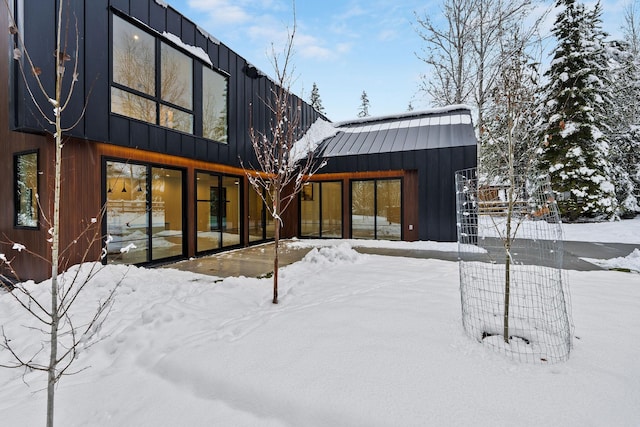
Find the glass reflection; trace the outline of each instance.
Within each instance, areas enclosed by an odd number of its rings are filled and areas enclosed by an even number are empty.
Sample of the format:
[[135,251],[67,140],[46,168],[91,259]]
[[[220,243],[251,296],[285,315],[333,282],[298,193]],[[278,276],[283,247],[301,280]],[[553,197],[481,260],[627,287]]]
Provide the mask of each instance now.
[[353,238],[372,239],[400,240],[402,228],[401,209],[401,200],[402,188],[400,179],[380,179],[382,180],[352,181],[351,186],[352,196],[351,217],[352,234]]
[[375,181],[353,181],[351,184],[352,200],[351,213],[351,220],[352,238],[375,239]]
[[342,238],[342,182],[322,182],[321,187],[322,207],[321,205],[322,223],[321,236],[324,238]]
[[145,184],[147,180],[147,166],[108,161],[106,165],[107,173],[107,204],[106,208],[107,224],[107,233],[112,240],[108,245],[107,257],[110,262],[135,264],[148,261],[149,226],[147,204],[147,189]]
[[248,216],[249,238],[249,242],[254,242],[264,240],[264,227],[265,225],[263,220],[264,216],[264,204],[260,194],[256,191],[254,187],[250,185],[249,187],[248,204],[248,210],[249,208]]
[[315,182],[314,183],[308,182],[303,185],[300,198],[301,220],[301,235],[307,237],[320,237],[320,184]]
[[228,79],[214,71],[203,67],[203,103],[202,107],[203,111],[202,121],[203,129],[203,137],[225,143],[227,142],[227,99]]
[[219,177],[205,173],[197,173],[196,191],[197,207],[197,233],[196,250],[200,252],[218,249],[221,245],[221,238],[220,234],[221,230],[220,219],[220,200]]
[[401,240],[401,182],[398,178],[393,180],[380,180],[376,182],[376,207],[377,211],[376,234],[376,239],[395,240]]
[[[153,167],[152,172],[152,203],[151,207],[152,233],[152,250],[153,260],[182,255],[183,251],[183,234],[182,171]],[[138,187],[135,191],[140,191],[142,187]]]
[[239,245],[241,240],[241,219],[240,178],[236,177],[230,177],[226,176],[222,178],[221,208],[222,228],[223,233],[222,242],[222,246],[226,247],[229,246]]

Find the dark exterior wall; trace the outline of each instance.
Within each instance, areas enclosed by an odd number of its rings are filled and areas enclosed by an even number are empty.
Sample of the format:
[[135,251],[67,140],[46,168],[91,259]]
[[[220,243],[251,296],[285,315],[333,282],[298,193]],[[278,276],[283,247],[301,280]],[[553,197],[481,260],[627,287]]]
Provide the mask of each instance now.
[[[417,187],[417,200],[408,199],[405,191],[404,206],[404,240],[457,241],[454,174],[458,170],[477,166],[477,146],[463,146],[428,150],[373,154],[353,156],[331,157],[321,172],[328,173],[405,170],[404,186]],[[407,226],[413,222],[417,223],[417,236],[413,237],[408,233]],[[417,204],[416,209],[411,208],[411,204]]]
[[[336,172],[335,163],[331,173],[326,173],[325,167],[322,169],[323,173],[314,175],[311,181],[315,182],[330,181],[342,181],[342,186],[343,234],[344,238],[348,238],[351,234],[350,222],[351,212],[350,181],[355,180],[385,179],[392,178],[398,178],[402,179],[403,192],[402,197],[403,204],[402,208],[403,224],[402,236],[404,241],[412,241],[419,240],[418,181],[418,175],[416,170],[376,170],[356,172]],[[295,222],[299,225],[299,212]],[[413,229],[408,229],[411,224]],[[292,234],[288,237],[296,236]]]
[[[65,115],[69,122],[81,117],[87,99],[85,116],[71,132],[73,136],[83,139],[106,142],[126,147],[176,155],[194,159],[239,166],[241,158],[246,164],[255,160],[249,137],[250,126],[262,131],[269,129],[270,113],[262,100],[268,100],[275,83],[265,77],[251,78],[246,75],[247,61],[221,43],[217,43],[207,37],[189,20],[170,7],[164,7],[152,0],[71,0],[69,10],[77,16],[80,48],[75,52],[74,15],[69,17],[71,23],[68,36],[73,58],[78,57],[80,79],[71,104]],[[228,143],[224,144],[136,120],[110,114],[111,32],[110,13],[133,18],[132,23],[141,22],[159,34],[167,32],[180,36],[184,43],[202,48],[209,56],[215,68],[229,75],[228,114]],[[46,88],[53,90],[55,35],[55,2],[42,2],[24,1],[25,41],[36,65],[42,68]],[[33,132],[42,132],[43,125],[26,94],[20,77],[15,75],[14,82],[20,90],[18,106],[19,112],[14,118],[13,128]],[[308,128],[319,116],[308,104],[302,103],[302,129]],[[202,64],[195,61],[196,76]],[[47,106],[46,99],[39,96],[38,100]],[[198,97],[200,92],[194,91],[194,97]],[[195,84],[199,90],[197,78]]]
[[[195,170],[205,170],[232,175],[243,176],[240,159],[250,163],[254,154],[249,139],[250,118],[263,129],[268,128],[270,115],[260,99],[268,99],[274,84],[266,78],[250,79],[244,72],[247,62],[223,44],[218,44],[202,34],[193,23],[169,7],[165,9],[153,0],[70,0],[69,31],[67,45],[73,61],[78,58],[79,81],[70,104],[62,116],[67,126],[81,118],[69,133],[72,137],[63,148],[62,212],[61,247],[66,249],[63,255],[66,261],[76,263],[84,260],[98,260],[101,244],[90,244],[95,232],[100,232],[100,210],[105,198],[101,175],[103,158],[107,157],[179,167],[185,169],[187,228],[185,232],[187,243],[186,256],[195,256]],[[110,13],[122,13],[142,22],[160,33],[166,31],[180,36],[185,43],[201,47],[208,53],[215,67],[229,74],[229,144],[223,144],[138,121],[110,114],[111,33]],[[40,167],[39,190],[40,202],[47,217],[51,218],[54,149],[52,138],[46,135],[47,126],[26,92],[23,78],[11,57],[13,48],[9,33],[5,31],[0,39],[7,49],[0,59],[0,79],[7,83],[0,87],[0,132],[0,162],[4,167],[0,171],[0,241],[0,253],[15,254],[11,249],[12,242],[21,242],[36,255],[19,254],[12,264],[23,278],[42,280],[50,276],[50,252],[48,228],[41,215],[39,229],[23,229],[14,227],[13,155],[18,152],[38,150]],[[24,15],[17,21],[24,29],[26,45],[35,65],[41,68],[44,87],[52,93],[54,86],[55,14],[56,2],[24,1]],[[303,127],[309,126],[320,115],[302,103]],[[37,95],[37,100],[47,113],[52,110],[45,96]],[[76,37],[74,12],[78,19],[79,49],[75,48]],[[0,14],[0,25],[8,27],[8,14]],[[70,74],[73,66],[68,64],[66,74]],[[27,81],[34,83],[27,70]]]

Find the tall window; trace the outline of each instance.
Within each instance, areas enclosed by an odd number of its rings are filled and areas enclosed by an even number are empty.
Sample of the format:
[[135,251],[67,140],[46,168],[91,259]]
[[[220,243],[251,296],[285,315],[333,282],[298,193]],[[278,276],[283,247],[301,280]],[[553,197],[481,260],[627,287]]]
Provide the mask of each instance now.
[[220,74],[208,68],[203,67],[202,75],[203,81],[203,92],[202,119],[203,137],[225,143],[228,141],[227,110],[227,97],[228,79]]
[[301,236],[305,237],[342,238],[342,183],[338,181],[335,182],[309,182],[304,185],[300,197],[301,201],[300,205],[301,215]]
[[351,226],[353,238],[374,239],[401,240],[402,234],[401,204],[402,184],[401,179],[382,179],[374,180],[351,181]]
[[161,94],[160,117],[160,125],[185,132],[189,133],[193,133],[193,114],[189,112],[193,110],[193,62],[190,58],[164,43],[161,43],[161,83],[160,88]]
[[196,252],[202,252],[214,250],[219,248],[239,245],[241,241],[241,178],[230,176],[221,176],[206,172],[197,172],[196,177],[196,213],[197,229]]
[[114,15],[113,18],[113,84],[111,88],[111,112],[188,133],[193,133],[194,110],[193,101],[193,59],[135,26]]
[[23,227],[38,227],[38,206],[37,202],[38,188],[38,156],[37,152],[31,152],[14,155],[14,178],[15,210],[15,225]]
[[108,262],[142,263],[179,256],[184,253],[183,194],[183,171],[174,169],[113,161],[106,161],[106,190],[107,200],[106,211],[107,233],[112,240],[108,247]]

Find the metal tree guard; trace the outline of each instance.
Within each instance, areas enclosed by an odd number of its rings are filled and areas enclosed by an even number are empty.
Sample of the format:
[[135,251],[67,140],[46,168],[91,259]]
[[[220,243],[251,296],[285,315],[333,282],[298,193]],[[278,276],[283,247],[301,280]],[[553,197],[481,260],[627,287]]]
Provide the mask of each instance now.
[[458,244],[463,327],[468,335],[518,360],[536,363],[553,363],[567,360],[570,352],[572,332],[568,283],[562,269],[563,253],[561,224],[555,199],[547,178],[512,175],[511,179],[479,178],[476,168],[456,172],[456,193]]

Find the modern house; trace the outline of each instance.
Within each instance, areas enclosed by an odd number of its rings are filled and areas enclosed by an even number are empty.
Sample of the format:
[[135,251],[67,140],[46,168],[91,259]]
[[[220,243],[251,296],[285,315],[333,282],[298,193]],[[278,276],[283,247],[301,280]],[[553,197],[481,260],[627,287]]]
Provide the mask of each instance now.
[[[229,48],[163,2],[155,0],[71,0],[67,28],[67,52],[72,63],[78,58],[77,85],[63,118],[68,129],[63,154],[62,210],[64,259],[71,264],[100,258],[107,236],[111,236],[104,262],[150,264],[195,256],[272,239],[273,221],[265,212],[261,197],[248,183],[242,164],[255,164],[249,133],[250,127],[266,133],[273,117],[263,100],[269,99],[275,83]],[[456,239],[453,171],[476,166],[476,143],[469,109],[461,105],[443,109],[334,124],[335,133],[320,142],[317,154],[328,162],[311,180],[285,215],[283,237],[351,238],[452,241]],[[0,253],[6,254],[21,279],[41,280],[50,276],[48,232],[52,198],[54,145],[51,131],[32,100],[26,83],[35,84],[30,72],[23,76],[13,56],[17,36],[5,30],[4,45],[7,50],[0,60],[0,98],[5,100],[0,116],[0,237]],[[56,65],[55,46],[56,2],[15,1],[12,10],[30,56],[46,88],[53,91]],[[297,97],[290,95],[301,113],[301,135],[323,116]],[[29,256],[12,251],[13,242],[18,242],[38,256]],[[36,94],[37,103],[49,109],[48,100]],[[10,26],[6,12],[0,16],[4,29]],[[93,230],[100,238],[92,241]],[[78,48],[76,52],[76,18]]]

